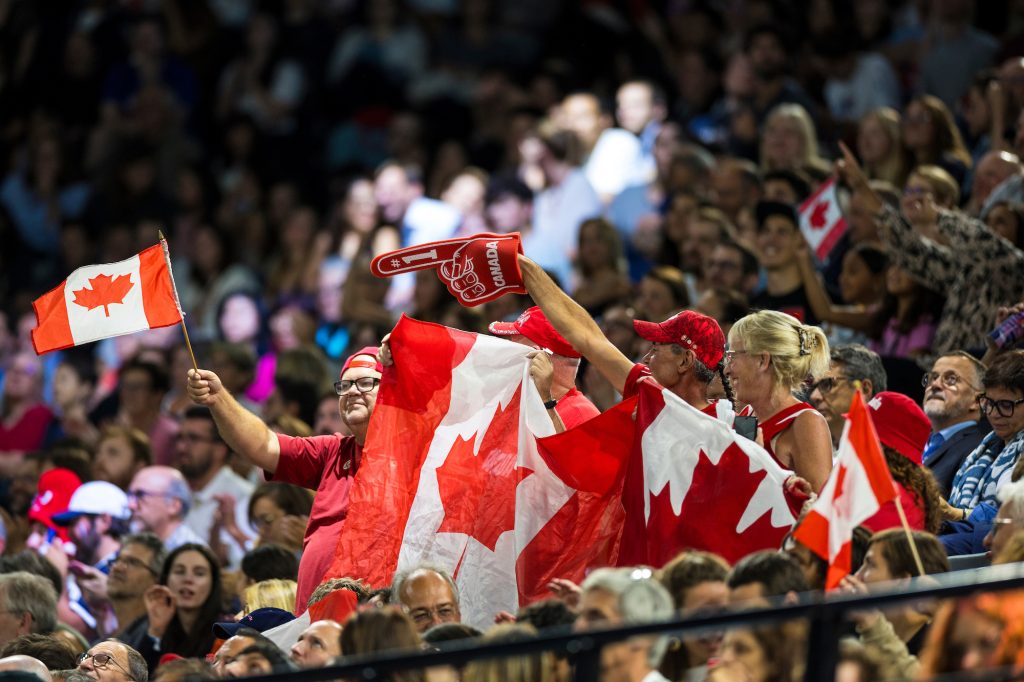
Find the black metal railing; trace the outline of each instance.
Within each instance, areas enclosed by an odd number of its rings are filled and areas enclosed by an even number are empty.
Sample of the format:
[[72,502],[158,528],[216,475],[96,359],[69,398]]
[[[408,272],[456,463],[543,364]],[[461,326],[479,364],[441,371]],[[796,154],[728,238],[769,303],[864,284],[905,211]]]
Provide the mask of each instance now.
[[[931,576],[911,581],[909,585],[862,595],[828,595],[806,594],[794,603],[779,603],[768,608],[725,612],[586,632],[546,631],[535,639],[521,642],[485,644],[474,640],[447,643],[441,651],[389,652],[379,655],[346,657],[341,664],[325,668],[248,678],[253,682],[318,682],[337,679],[374,680],[387,673],[441,666],[462,666],[472,661],[550,651],[571,656],[575,662],[574,680],[588,682],[598,681],[601,647],[640,635],[676,635],[806,618],[809,624],[805,681],[833,680],[838,656],[839,637],[846,632],[846,615],[853,610],[879,609],[906,602],[966,596],[982,592],[996,592],[1024,588],[1024,564],[1010,564]],[[1009,679],[1004,672],[983,679]]]

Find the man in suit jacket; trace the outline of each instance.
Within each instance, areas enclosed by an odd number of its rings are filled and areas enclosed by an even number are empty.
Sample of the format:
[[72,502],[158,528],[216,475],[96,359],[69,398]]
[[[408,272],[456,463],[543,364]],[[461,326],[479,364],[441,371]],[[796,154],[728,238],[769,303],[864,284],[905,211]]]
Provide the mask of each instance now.
[[930,372],[925,374],[922,381],[925,390],[922,408],[932,423],[932,432],[923,454],[925,465],[932,470],[944,498],[948,498],[954,476],[964,460],[978,445],[990,429],[987,422],[979,422],[981,414],[978,399],[981,390],[981,380],[985,366],[967,352],[954,351],[936,359]]

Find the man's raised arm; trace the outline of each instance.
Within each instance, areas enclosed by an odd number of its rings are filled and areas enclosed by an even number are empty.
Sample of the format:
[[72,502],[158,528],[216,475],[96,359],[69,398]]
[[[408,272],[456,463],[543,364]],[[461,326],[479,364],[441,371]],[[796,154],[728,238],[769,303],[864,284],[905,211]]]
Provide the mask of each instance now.
[[260,418],[242,406],[223,385],[217,375],[211,371],[190,369],[188,373],[187,392],[193,402],[209,408],[215,421],[220,435],[231,449],[255,465],[272,474],[276,471],[280,455],[280,445],[276,435]]
[[554,283],[541,267],[525,256],[519,255],[519,264],[525,286],[534,301],[543,311],[548,320],[561,335],[606,378],[618,392],[622,393],[633,362],[608,340],[591,316]]

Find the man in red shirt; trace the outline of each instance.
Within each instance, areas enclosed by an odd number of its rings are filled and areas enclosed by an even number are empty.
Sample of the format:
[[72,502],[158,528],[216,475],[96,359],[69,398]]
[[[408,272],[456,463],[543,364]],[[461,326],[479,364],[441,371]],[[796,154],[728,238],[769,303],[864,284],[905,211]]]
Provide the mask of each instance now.
[[691,311],[683,311],[660,323],[634,321],[634,328],[641,337],[653,343],[653,348],[643,357],[644,363],[634,363],[609,341],[589,314],[558,287],[536,263],[520,254],[519,263],[525,286],[555,329],[596,368],[624,398],[636,395],[638,380],[653,380],[698,409],[731,423],[734,414],[728,401],[709,402],[707,398],[708,385],[721,370],[724,354],[725,338],[718,323],[710,317]]
[[193,402],[207,406],[213,415],[220,435],[232,450],[266,471],[268,480],[289,483],[317,491],[306,530],[303,552],[299,567],[296,601],[298,614],[302,612],[310,595],[327,572],[333,559],[339,532],[347,514],[353,478],[359,465],[369,422],[375,405],[382,369],[377,359],[377,347],[366,347],[347,359],[335,384],[342,418],[353,434],[349,437],[338,434],[300,438],[275,433],[258,417],[243,407],[225,388],[216,374],[208,370],[189,370],[188,393]]

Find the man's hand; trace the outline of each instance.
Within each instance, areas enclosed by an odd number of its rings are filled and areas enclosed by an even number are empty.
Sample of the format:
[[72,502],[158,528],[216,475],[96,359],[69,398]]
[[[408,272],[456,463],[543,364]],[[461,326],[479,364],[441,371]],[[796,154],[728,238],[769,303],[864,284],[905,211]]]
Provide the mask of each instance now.
[[87,603],[92,606],[99,606],[108,603],[107,586],[107,575],[92,566],[76,563],[74,572],[77,583]]
[[378,357],[383,367],[388,367],[394,365],[393,357],[390,349],[390,345],[389,341],[390,337],[390,332],[382,338],[378,353]]
[[302,549],[307,525],[307,517],[292,515],[284,515],[273,521],[268,535],[272,542],[288,549],[297,551]]
[[546,402],[552,399],[551,390],[554,370],[550,356],[545,350],[537,350],[530,354],[531,362],[529,371],[532,379],[542,399]]
[[560,578],[556,578],[546,586],[549,591],[553,593],[555,597],[565,603],[569,608],[574,609],[578,607],[582,593],[580,586],[569,580]]
[[209,370],[201,370],[189,369],[186,390],[191,400],[198,405],[211,406],[218,400],[219,394],[225,391],[222,382],[216,374]]

